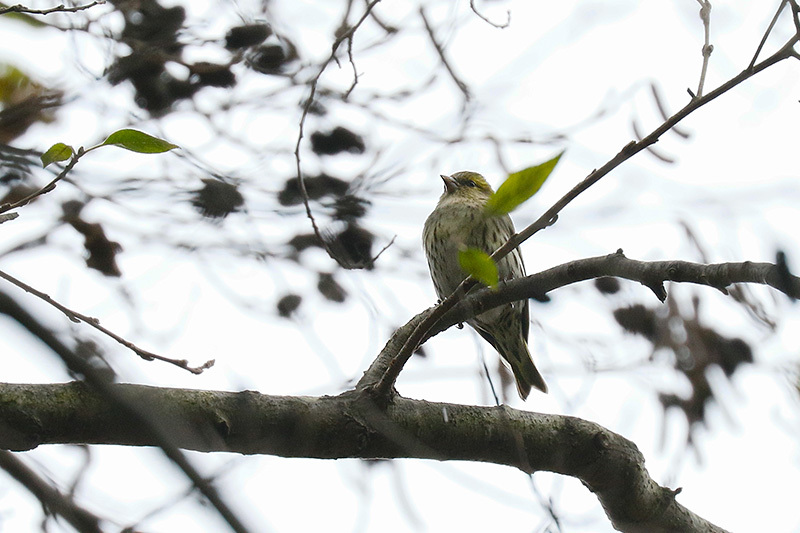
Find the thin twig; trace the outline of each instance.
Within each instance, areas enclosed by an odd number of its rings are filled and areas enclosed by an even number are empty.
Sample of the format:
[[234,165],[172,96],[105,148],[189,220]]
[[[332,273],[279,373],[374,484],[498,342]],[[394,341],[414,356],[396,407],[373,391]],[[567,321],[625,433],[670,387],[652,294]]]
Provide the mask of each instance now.
[[347,99],[358,84],[359,78],[358,71],[354,60],[353,53],[353,40],[352,35],[348,40],[348,44],[347,49],[348,59],[353,71],[353,79],[351,85],[345,93],[342,98]]
[[[669,114],[656,84],[651,81],[650,86],[652,95],[661,117],[665,121],[669,119]],[[689,139],[690,134],[682,130],[676,124],[671,131],[685,139]]]
[[447,59],[445,55],[443,46],[436,40],[433,29],[426,16],[423,8],[421,5],[419,12],[424,24],[426,30],[433,45],[439,56],[442,63],[445,67],[451,78],[465,97],[465,101],[469,101],[471,97],[468,87],[457,75]]
[[76,12],[88,9],[98,5],[104,5],[107,0],[96,0],[88,4],[77,6],[67,7],[63,4],[50,8],[42,10],[38,10],[29,8],[20,4],[3,8],[0,8],[0,15],[13,12],[14,13],[18,13],[42,15],[46,15],[57,12]]
[[657,142],[661,136],[686,117],[696,110],[753,76],[775,64],[794,55],[792,47],[797,43],[800,38],[799,32],[774,54],[760,63],[747,69],[712,91],[700,97],[694,99],[640,141],[630,143],[623,147],[617,155],[600,168],[595,170],[550,208],[536,221],[512,238],[492,255],[495,260],[499,260],[535,233],[551,224],[553,220],[561,210],[579,195],[625,161],[629,159],[634,155]]
[[781,13],[785,6],[789,2],[786,0],[782,0],[775,14],[762,38],[759,44],[749,65],[748,64],[748,69],[752,67],[755,63],[767,40],[769,35],[777,22]]
[[324,247],[327,253],[332,257],[334,256],[327,243],[320,231],[310,206],[310,202],[301,165],[300,147],[304,134],[305,121],[313,104],[320,78],[331,62],[336,60],[336,54],[339,47],[345,40],[351,39],[355,31],[369,16],[371,11],[380,0],[373,0],[367,4],[365,11],[357,22],[346,30],[340,32],[331,47],[331,53],[323,62],[316,74],[309,84],[309,94],[303,106],[299,123],[298,134],[294,152],[296,165],[296,172],[302,195],[306,214],[310,221],[315,234]]
[[0,205],[0,214],[5,213],[13,209],[26,205],[34,199],[55,189],[57,183],[65,177],[73,168],[84,153],[83,149],[79,149],[57,176],[46,185],[38,190],[22,199],[12,203],[7,203]]
[[[652,155],[663,162],[671,164],[675,162],[675,159],[663,153],[652,146],[648,146],[647,149]],[[643,137],[638,124],[637,120],[633,117],[631,124],[634,134],[637,141],[641,141]]]
[[500,29],[504,29],[510,25],[510,10],[506,10],[507,18],[505,23],[501,24],[495,23],[488,19],[487,17],[480,13],[475,5],[475,0],[470,0],[470,7],[476,15],[487,23],[496,28]]
[[710,44],[710,15],[712,6],[709,0],[697,0],[701,7],[699,14],[704,28],[704,44],[702,50],[703,61],[701,71],[696,97],[702,96],[707,70],[711,53],[713,52],[713,45]]
[[397,235],[394,235],[390,241],[370,260],[370,263],[374,263],[388,248],[392,246],[396,239]]
[[159,360],[171,364],[195,374],[200,374],[205,370],[213,366],[215,362],[212,358],[199,367],[191,367],[186,359],[172,359],[143,349],[106,328],[100,324],[98,319],[77,312],[56,301],[51,297],[10,275],[0,269],[0,277],[46,302],[60,311],[72,321],[77,323],[82,322],[88,324],[116,341],[131,350],[145,360]]
[[[397,27],[388,24],[378,17],[375,11],[370,11],[370,15],[373,21],[382,29],[388,34],[394,34],[399,31]],[[364,0],[364,4],[369,4],[369,0]]]

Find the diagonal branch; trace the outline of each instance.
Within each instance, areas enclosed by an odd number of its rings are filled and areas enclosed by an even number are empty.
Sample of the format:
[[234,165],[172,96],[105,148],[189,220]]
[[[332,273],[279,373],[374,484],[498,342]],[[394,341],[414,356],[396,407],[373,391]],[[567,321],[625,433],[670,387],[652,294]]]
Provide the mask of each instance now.
[[0,467],[30,491],[46,508],[50,512],[60,516],[79,532],[84,533],[102,533],[100,525],[101,519],[97,516],[75,503],[72,498],[58,490],[55,486],[44,479],[13,454],[8,451],[0,451]]
[[620,250],[612,254],[572,261],[535,274],[501,283],[497,288],[477,291],[458,301],[452,300],[449,306],[440,305],[432,307],[420,313],[395,332],[379,355],[359,381],[357,389],[381,386],[383,380],[397,360],[398,346],[401,351],[420,329],[420,324],[433,322],[417,343],[421,344],[431,337],[453,326],[493,308],[526,298],[540,298],[548,292],[578,282],[609,276],[636,281],[649,288],[660,301],[665,301],[667,294],[663,284],[667,281],[705,285],[727,294],[727,287],[737,283],[752,283],[768,285],[793,298],[800,298],[800,278],[792,275],[778,264],[745,262],[737,263],[702,264],[683,261],[639,261],[628,258]]
[[[342,31],[337,33],[337,37],[331,46],[331,51],[328,57],[323,61],[314,77],[309,83],[309,94],[304,102],[298,126],[298,133],[294,149],[296,173],[307,217],[311,223],[314,233],[324,247],[329,256],[335,259],[336,255],[330,248],[328,242],[321,233],[311,208],[308,193],[305,182],[305,177],[301,167],[301,158],[300,151],[302,140],[304,136],[305,123],[315,99],[318,85],[322,75],[330,64],[337,60],[337,53],[340,46],[346,41],[351,44],[354,33],[370,15],[373,9],[381,0],[370,0],[360,18],[350,28],[344,29],[346,21],[343,22]],[[348,54],[352,62],[352,51],[348,48]],[[348,94],[354,89],[355,84],[348,90]]]
[[157,360],[171,364],[195,374],[200,374],[214,365],[215,360],[211,359],[199,366],[190,366],[188,360],[169,358],[144,349],[101,325],[97,318],[91,317],[73,310],[60,303],[47,294],[38,290],[16,278],[0,270],[0,277],[27,292],[39,298],[57,309],[74,322],[82,322],[96,329],[132,351],[143,359],[148,361]]
[[443,45],[438,42],[435,36],[434,31],[426,15],[422,5],[419,9],[419,13],[429,38],[431,41],[442,63],[445,67],[452,80],[461,92],[464,98],[465,103],[470,101],[471,95],[467,84],[461,80],[447,59]]

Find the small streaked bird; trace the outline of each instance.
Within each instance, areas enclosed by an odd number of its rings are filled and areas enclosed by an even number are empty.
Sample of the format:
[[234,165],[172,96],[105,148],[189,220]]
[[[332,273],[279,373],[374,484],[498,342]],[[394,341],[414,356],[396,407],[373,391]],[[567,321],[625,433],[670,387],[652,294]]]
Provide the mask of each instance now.
[[[438,296],[442,299],[450,295],[467,276],[460,266],[458,255],[460,249],[476,248],[488,254],[492,253],[509,239],[515,232],[512,221],[508,215],[490,217],[485,212],[484,207],[493,190],[482,175],[474,172],[462,171],[449,176],[441,175],[444,182],[444,191],[435,209],[426,220],[423,231],[423,244],[431,276]],[[525,299],[487,311],[466,322],[491,344],[508,364],[513,372],[520,397],[525,400],[533,387],[547,393],[547,385],[532,361],[527,344],[529,329],[529,302]],[[499,280],[507,280],[524,276],[525,270],[520,250],[516,248],[497,263]]]

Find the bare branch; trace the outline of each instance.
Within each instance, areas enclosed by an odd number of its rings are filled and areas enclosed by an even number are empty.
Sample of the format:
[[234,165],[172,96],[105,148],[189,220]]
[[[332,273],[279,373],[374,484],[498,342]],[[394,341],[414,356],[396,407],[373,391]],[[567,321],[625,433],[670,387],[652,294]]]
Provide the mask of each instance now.
[[56,301],[47,294],[38,290],[10,275],[0,270],[0,277],[53,306],[74,322],[82,322],[91,326],[131,350],[145,360],[158,360],[171,364],[195,374],[200,374],[205,370],[213,366],[215,361],[209,360],[199,367],[191,367],[186,359],[174,359],[159,355],[139,347],[108,329],[100,325],[99,320],[73,310]]
[[[135,399],[142,407],[157,406],[161,417],[172,421],[175,444],[184,449],[327,459],[338,458],[414,458],[484,462],[514,467],[528,473],[547,471],[578,478],[596,496],[615,528],[629,532],[675,531],[688,532],[720,532],[724,531],[698,516],[675,500],[680,491],[662,487],[648,475],[643,455],[631,441],[592,422],[573,417],[520,411],[503,406],[483,407],[414,400],[397,397],[384,410],[375,405],[368,396],[352,391],[333,397],[300,397],[270,396],[248,391],[242,393],[158,388],[135,385],[113,385],[120,395]],[[103,397],[77,383],[37,385],[0,384],[0,423],[9,430],[0,433],[0,448],[26,441],[32,446],[48,443],[84,442],[146,446],[155,444],[149,435],[132,431],[121,413]],[[31,400],[39,397],[53,400],[39,403]]]
[[[320,231],[310,206],[310,202],[301,165],[300,148],[304,132],[305,122],[315,98],[319,81],[321,77],[331,62],[336,61],[336,54],[342,43],[346,41],[350,42],[355,31],[369,16],[374,7],[381,0],[374,0],[368,3],[360,19],[352,26],[346,29],[342,27],[337,33],[337,37],[332,44],[330,55],[324,60],[317,73],[309,83],[309,94],[303,106],[298,128],[298,134],[294,152],[296,167],[296,172],[302,195],[306,214],[310,221],[315,234],[324,247],[329,256],[336,258]],[[353,90],[354,86],[348,90],[348,94]]]
[[752,262],[705,264],[682,261],[639,261],[625,257],[622,250],[612,254],[572,261],[529,276],[505,282],[493,290],[486,289],[472,293],[456,305],[431,331],[431,336],[492,308],[525,298],[538,298],[551,291],[575,283],[607,276],[616,277],[638,282],[652,291],[662,303],[668,295],[663,282],[688,283],[712,287],[727,295],[729,287],[735,284],[744,283],[768,285],[792,298],[800,297],[800,277],[789,274],[777,264]]
[[432,43],[439,56],[442,63],[445,67],[451,78],[457,86],[464,96],[465,101],[469,101],[471,97],[468,87],[457,75],[447,59],[445,55],[443,46],[436,40],[433,29],[426,16],[423,8],[421,5],[419,12],[424,24],[425,28]]
[[778,20],[781,13],[788,2],[787,0],[782,0],[775,14],[763,36],[760,42],[748,67],[748,68],[752,68],[756,62],[770,34]]
[[495,23],[488,19],[487,17],[480,13],[475,5],[475,0],[470,0],[470,7],[476,15],[487,23],[494,27],[499,29],[503,29],[509,26],[511,17],[509,9],[506,13],[507,17],[506,22],[501,24]]
[[[675,162],[675,159],[663,153],[659,150],[652,146],[648,146],[646,149],[655,157],[665,163],[671,164]],[[643,137],[642,133],[639,128],[637,120],[634,117],[631,122],[632,128],[635,138],[639,141],[641,141]]]
[[708,66],[711,53],[713,52],[713,45],[710,44],[710,15],[712,6],[709,0],[697,0],[701,7],[699,14],[704,28],[704,44],[702,48],[702,53],[703,59],[700,78],[696,93],[696,97],[702,96]]
[[348,43],[347,48],[348,60],[352,68],[353,74],[353,80],[350,86],[343,96],[346,100],[358,84],[359,76],[356,64],[353,55],[353,38],[351,34],[347,41]]
[[78,531],[82,533],[100,533],[102,530],[100,526],[100,518],[89,511],[77,505],[69,496],[65,495],[31,469],[22,461],[9,451],[0,451],[0,467],[30,491],[46,508],[49,512],[59,515]]
[[[661,117],[665,122],[669,117],[664,103],[657,86],[655,83],[651,82],[650,85],[652,95]],[[684,131],[677,125],[674,125],[671,131],[685,139],[689,138],[690,134]]]
[[0,8],[0,15],[8,13],[19,13],[43,15],[59,12],[76,12],[89,9],[95,6],[105,4],[107,0],[95,0],[88,4],[70,7],[67,7],[63,4],[50,8],[42,10],[32,9],[22,5],[21,4]]
[[374,387],[376,396],[389,395],[395,382],[390,377],[400,371],[401,354],[412,343],[417,347],[436,334],[493,308],[526,298],[540,298],[548,292],[574,283],[607,276],[616,277],[638,282],[650,289],[661,302],[665,301],[667,293],[663,283],[667,281],[705,285],[727,294],[727,288],[736,283],[751,283],[768,285],[793,298],[800,298],[800,279],[775,264],[746,262],[737,263],[704,264],[681,261],[658,261],[646,262],[629,259],[619,250],[613,254],[572,261],[535,274],[501,283],[498,287],[474,292],[460,300],[448,297],[445,301],[420,313],[402,327],[397,330],[357,385],[357,389]]

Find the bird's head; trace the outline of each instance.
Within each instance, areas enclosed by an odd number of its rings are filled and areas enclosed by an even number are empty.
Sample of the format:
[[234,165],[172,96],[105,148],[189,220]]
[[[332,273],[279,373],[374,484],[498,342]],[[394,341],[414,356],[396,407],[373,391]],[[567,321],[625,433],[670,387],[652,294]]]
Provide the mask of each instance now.
[[451,196],[467,198],[481,198],[485,200],[494,192],[492,188],[481,174],[470,171],[460,171],[449,176],[445,175],[440,175],[444,182],[444,196]]

